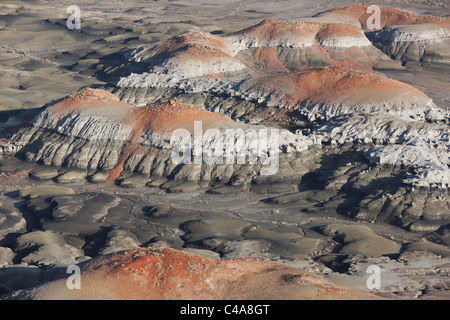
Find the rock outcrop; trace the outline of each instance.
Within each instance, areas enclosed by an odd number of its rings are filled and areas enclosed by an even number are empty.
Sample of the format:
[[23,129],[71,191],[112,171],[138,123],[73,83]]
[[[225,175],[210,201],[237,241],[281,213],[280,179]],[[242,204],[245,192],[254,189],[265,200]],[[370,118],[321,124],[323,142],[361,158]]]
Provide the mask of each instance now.
[[[352,5],[345,7],[333,9],[318,14],[314,17],[325,20],[332,20],[341,23],[348,23],[360,26],[365,30],[370,30],[367,24],[370,18],[375,12],[373,6],[366,4],[360,5]],[[395,7],[378,7],[380,10],[380,28],[403,25],[416,24],[423,24],[449,22],[448,18],[444,18],[428,15],[421,15]]]
[[[230,155],[236,158],[241,152],[244,158],[251,150],[253,142],[247,137],[248,132],[257,134],[262,127],[255,127],[235,122],[222,115],[207,111],[200,108],[181,104],[174,100],[163,103],[139,107],[135,107],[119,101],[109,93],[92,89],[85,89],[48,107],[36,117],[32,125],[19,131],[12,141],[20,150],[17,155],[29,161],[42,162],[47,165],[61,166],[86,170],[86,174],[95,175],[96,171],[109,172],[106,181],[110,182],[120,177],[123,171],[142,173],[154,179],[163,177],[181,180],[214,182],[216,178],[225,183],[235,175],[243,163],[239,163],[234,169],[235,161],[224,161],[225,157]],[[185,138],[191,139],[191,135],[199,134],[201,141],[200,157],[204,159],[206,151],[211,153],[212,161],[192,162],[190,153],[181,164],[173,161],[173,150],[177,141],[171,139],[176,130],[183,130],[189,135]],[[257,145],[254,151],[261,160],[268,151],[278,152],[283,145],[299,151],[307,147],[311,142],[306,139],[300,139],[286,130],[282,131],[275,150],[265,141],[265,151]],[[222,153],[222,159],[215,160],[212,144],[220,140],[206,135],[209,129],[218,131],[213,133],[225,136],[227,128],[232,131],[231,140],[233,149],[228,154]],[[70,178],[67,173],[56,178],[63,182]],[[271,129],[267,129],[267,139],[271,140]],[[194,146],[192,141],[188,148],[195,154]],[[222,149],[226,145],[222,138]]]
[[234,44],[225,38],[207,33],[190,33],[159,42],[149,46],[145,46],[135,50],[130,55],[130,59],[139,62],[145,62],[149,64],[150,71],[156,73],[170,73],[177,74],[181,76],[209,76],[222,73],[239,71],[245,68],[245,65],[235,57],[238,51]]
[[160,74],[172,74],[184,77],[241,77],[247,74],[252,74],[261,72],[282,72],[299,68],[333,66],[333,65],[350,66],[358,69],[369,70],[376,61],[384,61],[390,59],[381,52],[375,48],[365,35],[361,27],[348,24],[317,22],[284,22],[273,20],[265,20],[254,26],[224,37],[203,33],[192,33],[175,37],[133,50],[128,55],[129,61],[145,63],[151,73]]
[[450,61],[450,57],[448,53],[448,49],[450,45],[450,19],[432,16],[423,16],[394,7],[380,7],[379,18],[379,28],[371,28],[367,23],[373,12],[368,5],[355,5],[344,8],[334,9],[317,15],[317,19],[336,20],[355,25],[359,25],[365,30],[368,37],[375,46],[391,57],[404,63],[413,62],[420,62],[423,64],[438,64],[449,65]]
[[[160,76],[144,75],[133,75],[120,81],[116,93],[123,98],[130,97],[139,92],[149,99],[174,94],[179,95],[181,100],[197,103],[212,111],[229,114],[231,118],[263,124],[268,119],[288,129],[297,121],[297,128],[314,128],[310,135],[298,137],[303,141],[310,141],[307,145],[325,142],[342,143],[364,143],[373,144],[367,153],[367,158],[379,164],[408,165],[419,169],[418,175],[409,182],[421,186],[434,185],[444,187],[449,183],[448,160],[446,156],[448,146],[447,131],[447,124],[450,118],[447,110],[440,109],[423,93],[410,85],[373,73],[352,70],[341,67],[331,67],[320,69],[306,70],[255,77],[239,82],[222,79],[183,79],[172,76],[165,76],[164,80]],[[205,93],[202,97],[198,97],[199,92]]]

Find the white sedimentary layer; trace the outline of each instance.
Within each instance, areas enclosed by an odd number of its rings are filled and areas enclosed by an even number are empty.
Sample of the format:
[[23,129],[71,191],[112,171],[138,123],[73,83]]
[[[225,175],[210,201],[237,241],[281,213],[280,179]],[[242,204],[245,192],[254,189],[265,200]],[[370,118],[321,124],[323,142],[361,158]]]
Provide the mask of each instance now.
[[390,42],[421,42],[432,43],[441,42],[450,39],[450,25],[444,26],[445,25],[429,24],[419,24],[417,25],[406,25],[398,26],[386,27],[379,31],[375,33],[374,38],[375,41]]
[[[333,143],[356,142],[374,145],[366,151],[367,158],[379,164],[404,165],[416,169],[416,173],[409,176],[404,182],[410,184],[420,186],[428,186],[432,185],[436,187],[448,188],[450,181],[450,160],[449,155],[450,149],[448,124],[442,123],[427,123],[425,119],[415,120],[384,115],[385,114],[357,114],[343,118],[334,119],[318,128],[316,135],[322,135],[324,139],[332,139]],[[448,112],[442,112],[449,120]]]
[[239,50],[245,50],[250,48],[267,47],[280,47],[301,48],[310,47],[315,44],[315,40],[313,37],[301,36],[300,35],[288,32],[285,32],[275,37],[265,36],[258,36],[249,34],[244,36],[240,35],[234,35],[227,37]]
[[[124,118],[117,118],[117,114],[110,116],[104,114],[105,110],[92,109],[64,114],[55,114],[49,109],[43,111],[35,119],[31,126],[20,130],[11,140],[10,145],[15,147],[3,150],[12,150],[19,153],[27,159],[33,161],[42,161],[45,165],[66,166],[92,170],[110,170],[116,166],[122,155],[127,157],[124,165],[124,169],[149,174],[169,175],[175,168],[170,162],[172,147],[170,134],[154,132],[150,130],[143,130],[133,143],[134,147],[129,145],[133,131],[133,124],[123,120],[128,119],[126,111],[133,112],[133,108],[123,106],[122,111]],[[305,150],[315,142],[310,138],[294,134],[286,130],[279,130],[279,141],[278,150],[282,152],[299,152]],[[237,122],[219,121],[217,125],[209,124],[214,129],[219,129],[225,137],[227,129],[243,129],[242,133],[246,135],[249,130],[256,133],[261,140],[260,129],[265,131],[270,141],[273,128],[268,128],[261,126],[252,126]],[[250,149],[251,139],[244,139],[243,152],[247,153]],[[237,130],[233,139],[235,143],[242,141]],[[268,152],[273,152],[272,145],[267,141]],[[203,131],[210,128],[205,124]],[[136,154],[131,150],[139,150]],[[187,168],[182,171],[189,173]],[[233,173],[233,163],[230,167]],[[215,166],[209,166],[209,171]]]
[[[243,100],[259,102],[266,102],[268,106],[272,106],[298,109],[300,106],[291,106],[286,103],[270,90],[265,89],[264,86],[253,85],[259,83],[253,79],[249,81],[238,79],[210,79],[181,77],[177,75],[137,74],[133,74],[120,80],[117,85],[119,88],[176,88],[188,93],[195,93],[206,92],[233,97],[238,97]],[[376,112],[381,112],[407,118],[428,117],[442,117],[442,113],[436,109],[431,99],[414,96],[403,97],[400,94],[393,98],[387,98],[377,103],[365,103],[362,101],[359,103],[333,102],[321,103],[307,103],[302,109],[307,110],[311,117],[331,118],[336,116],[359,112],[371,113]]]
[[363,33],[362,33],[360,37],[343,37],[335,36],[329,37],[322,39],[319,40],[319,44],[323,47],[334,48],[339,48],[362,47],[371,47],[372,43],[365,37]]
[[236,72],[245,69],[245,65],[238,60],[231,57],[226,57],[210,58],[205,61],[201,59],[185,59],[182,57],[175,57],[167,60],[159,66],[154,68],[154,73],[167,73],[176,74],[181,76],[198,77],[214,74],[218,74],[230,72]]
[[[429,98],[417,96],[409,96],[405,97],[400,94],[395,98],[388,98],[384,101],[373,103],[308,103],[296,108],[312,122],[318,119],[327,121],[316,128],[312,135],[301,138],[303,145],[320,144],[325,140],[337,144],[351,142],[370,144],[375,145],[367,153],[367,157],[372,161],[382,164],[399,165],[403,164],[417,169],[417,174],[411,176],[404,182],[415,185],[447,187],[450,178],[449,159],[448,153],[450,149],[448,127],[450,116],[449,111],[437,108]],[[167,75],[143,74],[145,75],[133,75],[121,79],[118,86],[125,88],[177,88],[189,93],[209,92],[256,102],[271,102],[271,106],[288,107],[281,101],[272,98],[273,93],[260,89],[254,89],[243,80],[209,79],[190,79]]]
[[[176,48],[177,44],[173,44],[175,52],[171,52],[170,48],[166,49],[168,52],[161,54],[159,47],[161,43],[170,47],[167,43],[163,41],[133,50],[128,56],[129,61],[152,63],[157,62],[151,71],[155,73],[169,73],[184,76],[197,77],[207,75],[239,71],[245,69],[245,65],[240,60],[234,57],[241,50],[235,44],[224,38],[206,33],[190,34],[192,40],[186,40],[186,47],[190,45],[195,45],[201,40],[206,43],[210,40],[213,44],[219,42],[217,46],[206,44],[202,49],[196,49],[203,52],[199,55],[190,53],[185,50]],[[167,54],[166,58],[161,56]]]

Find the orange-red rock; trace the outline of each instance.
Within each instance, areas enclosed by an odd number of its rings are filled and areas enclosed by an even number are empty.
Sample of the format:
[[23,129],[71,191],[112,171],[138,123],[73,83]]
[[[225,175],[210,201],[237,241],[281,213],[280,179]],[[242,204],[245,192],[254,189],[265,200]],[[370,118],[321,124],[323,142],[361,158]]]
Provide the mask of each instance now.
[[132,299],[136,300],[145,299],[153,300],[212,299],[267,299],[271,300],[284,299],[374,299],[378,297],[362,290],[336,284],[317,275],[289,266],[250,259],[228,260],[215,260],[186,253],[172,249],[157,250],[140,248],[99,257],[88,262],[81,268],[81,290],[69,290],[66,286],[66,279],[54,281],[30,291],[30,296],[36,299]]
[[146,62],[150,64],[153,72],[160,73],[170,72],[185,76],[212,76],[224,72],[241,70],[245,67],[239,60],[235,59],[236,49],[234,45],[228,40],[222,37],[207,33],[199,32],[195,32],[173,37],[135,50],[131,53],[130,58],[138,62]]
[[301,102],[332,104],[343,104],[351,106],[369,105],[372,103],[376,104],[393,102],[399,99],[421,100],[424,105],[432,101],[425,94],[411,86],[395,80],[373,73],[352,70],[341,67],[331,67],[320,69],[307,69],[294,72],[261,77],[249,80],[242,86],[248,90],[270,94],[270,105],[299,106]]

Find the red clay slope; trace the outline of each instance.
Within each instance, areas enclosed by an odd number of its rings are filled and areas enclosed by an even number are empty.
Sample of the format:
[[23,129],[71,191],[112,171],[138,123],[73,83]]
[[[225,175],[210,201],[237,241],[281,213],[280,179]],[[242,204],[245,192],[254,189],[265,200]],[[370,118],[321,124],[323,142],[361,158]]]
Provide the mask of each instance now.
[[114,106],[126,108],[134,108],[131,105],[120,101],[114,94],[103,90],[89,88],[85,88],[66,97],[47,107],[47,110],[50,115],[57,117],[61,117],[71,113],[77,113],[86,110],[105,107],[110,108]]
[[226,53],[228,55],[233,55],[233,49],[232,44],[224,38],[208,33],[199,32],[197,33],[189,33],[173,37],[169,39],[160,41],[150,47],[149,49],[142,53],[141,58],[144,60],[157,55],[172,56],[178,51],[183,51],[194,55],[198,55],[204,58],[211,58],[211,54],[217,57],[224,57]]
[[134,109],[132,113],[128,114],[126,121],[126,123],[132,126],[134,131],[137,136],[144,130],[161,134],[171,134],[174,130],[181,129],[187,129],[193,133],[194,121],[202,121],[203,127],[208,127],[226,122],[231,124],[233,121],[227,118],[222,115],[207,111],[198,107],[181,104],[174,99],[171,99],[167,101],[159,104],[138,107]]
[[325,61],[331,65],[342,66],[362,70],[372,70],[375,60],[379,59],[380,55],[367,38],[360,26],[340,23],[310,22],[284,22],[273,20],[265,20],[256,25],[230,35],[226,37],[242,50],[247,49],[254,49],[253,57],[268,71],[287,72],[286,68],[283,64],[288,61],[280,61],[278,55],[278,48],[306,50],[304,55],[313,61],[317,59]]
[[377,299],[378,297],[367,292],[337,284],[313,274],[293,267],[250,259],[228,260],[214,260],[170,249],[157,250],[142,248],[112,254],[95,258],[81,268],[81,290],[67,290],[66,279],[55,281],[37,288],[32,296],[36,299],[70,299],[147,300],[171,300],[200,299],[204,300],[233,299],[243,300],[260,299],[276,300],[285,299]]
[[243,84],[243,89],[271,95],[269,105],[281,104],[292,107],[300,105],[300,103],[305,102],[329,104],[364,105],[386,103],[400,99],[420,101],[426,104],[431,100],[425,94],[411,86],[401,82],[373,73],[352,70],[341,67],[331,67],[320,69],[311,69],[250,79]]
[[128,113],[125,119],[123,119],[124,124],[132,127],[132,133],[130,139],[125,145],[123,150],[118,159],[117,164],[109,173],[109,176],[106,182],[111,182],[118,178],[123,170],[125,162],[132,156],[138,154],[145,155],[150,152],[139,144],[139,140],[145,132],[156,133],[169,137],[174,130],[181,129],[185,129],[193,132],[195,121],[201,121],[203,130],[213,127],[218,127],[223,124],[233,124],[233,121],[221,115],[210,112],[197,107],[180,104],[174,98],[164,103],[138,107]]

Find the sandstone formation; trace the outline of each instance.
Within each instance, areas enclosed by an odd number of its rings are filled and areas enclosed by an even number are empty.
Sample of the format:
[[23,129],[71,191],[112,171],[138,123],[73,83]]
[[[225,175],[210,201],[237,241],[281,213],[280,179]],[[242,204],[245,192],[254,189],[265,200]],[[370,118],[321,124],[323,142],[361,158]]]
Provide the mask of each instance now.
[[168,40],[161,41],[147,47],[141,47],[130,54],[130,58],[138,62],[147,62],[150,66],[150,71],[157,73],[174,73],[183,76],[205,76],[230,72],[235,72],[245,68],[244,64],[234,57],[237,51],[233,43],[222,37],[206,33],[192,33],[175,37]]
[[128,60],[147,64],[151,73],[160,74],[172,74],[189,78],[202,76],[216,78],[242,76],[249,73],[260,72],[283,72],[308,67],[320,67],[336,65],[368,70],[377,61],[385,61],[390,59],[373,46],[359,26],[344,24],[316,22],[284,22],[273,20],[265,20],[254,26],[223,37],[202,33],[193,33],[175,37],[147,46],[143,46],[129,53]]
[[431,16],[423,16],[403,10],[397,7],[380,7],[380,23],[379,28],[368,28],[367,22],[374,11],[368,9],[370,5],[355,5],[347,7],[331,10],[318,15],[317,18],[337,20],[361,26],[367,33],[368,37],[375,46],[391,57],[404,63],[412,62],[420,62],[423,64],[442,64],[448,66],[449,62],[448,48],[450,44],[450,19]]
[[[244,146],[250,145],[250,140],[245,138],[246,131],[252,129],[251,126],[234,122],[224,116],[195,107],[183,105],[174,100],[159,104],[137,107],[118,101],[114,96],[107,92],[91,89],[85,89],[50,106],[37,116],[32,125],[21,130],[13,139],[15,147],[19,149],[18,156],[30,161],[41,161],[48,165],[82,169],[86,170],[85,177],[89,172],[102,171],[109,171],[107,182],[114,181],[124,171],[142,173],[155,178],[172,177],[176,180],[181,180],[213,182],[216,178],[225,183],[235,175],[240,166],[233,168],[234,162],[226,165],[225,160],[212,163],[191,163],[179,166],[171,160],[172,154],[171,136],[175,130],[186,130],[190,134],[194,134],[195,121],[199,122],[201,134],[209,129],[221,130],[225,136],[225,129],[242,129],[230,138],[237,143],[243,140]],[[280,139],[281,143],[300,151],[311,142],[300,140],[287,130],[283,130]],[[71,171],[55,177],[58,182],[73,182],[79,180],[79,175]],[[207,140],[206,135],[202,142],[206,146],[216,140]],[[266,148],[271,148],[266,142]]]

